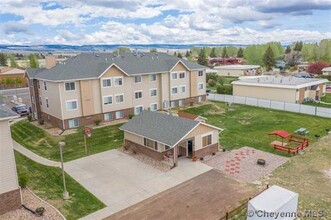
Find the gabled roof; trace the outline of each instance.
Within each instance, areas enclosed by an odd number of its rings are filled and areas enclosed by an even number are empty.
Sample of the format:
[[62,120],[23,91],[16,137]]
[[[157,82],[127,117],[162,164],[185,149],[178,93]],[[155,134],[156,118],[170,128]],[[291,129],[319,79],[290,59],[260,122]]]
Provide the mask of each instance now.
[[277,130],[275,131],[274,131],[268,134],[271,135],[276,135],[282,138],[286,138],[292,135],[286,131],[282,130]]
[[[111,53],[83,53],[60,63],[50,69],[46,69],[34,75],[33,78],[55,81],[61,81],[83,79],[97,78],[111,66],[114,65],[128,75],[135,75],[156,73],[169,72],[179,61],[183,63],[183,65],[191,70],[201,69],[205,69],[206,67],[200,65],[165,53],[126,53],[119,55]],[[29,77],[30,73],[28,73]]]
[[43,68],[29,68],[27,69],[26,70],[26,74],[27,74],[29,78],[33,78],[39,73],[47,69]]
[[9,119],[13,118],[18,117],[18,113],[17,115],[16,113],[12,111],[8,108],[0,104],[0,121],[2,120]]
[[134,117],[125,124],[120,127],[120,129],[140,136],[145,137],[172,147],[175,145],[191,131],[197,126],[201,123],[201,122],[185,118],[149,111],[144,111],[138,115]]

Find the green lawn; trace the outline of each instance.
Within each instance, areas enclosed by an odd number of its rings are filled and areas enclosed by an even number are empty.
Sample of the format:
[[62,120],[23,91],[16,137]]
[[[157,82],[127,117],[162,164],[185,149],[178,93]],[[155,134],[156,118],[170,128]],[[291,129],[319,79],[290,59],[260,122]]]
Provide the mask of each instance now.
[[314,135],[319,133],[322,137],[325,133],[325,129],[331,127],[331,119],[318,117],[281,111],[267,109],[237,104],[227,107],[226,103],[216,102],[211,102],[213,103],[198,107],[187,109],[186,112],[200,115],[207,118],[207,123],[226,129],[220,134],[220,142],[223,147],[228,150],[248,146],[278,154],[288,156],[288,154],[273,150],[269,143],[276,138],[268,136],[268,133],[274,130],[285,130],[292,133],[297,129],[301,127],[307,128],[310,132],[308,136],[311,142],[316,142]]
[[[39,155],[52,160],[59,161],[60,159],[58,143],[59,141],[63,141],[67,144],[64,149],[64,160],[68,161],[80,158],[86,156],[85,152],[83,136],[81,130],[77,133],[64,136],[52,136],[43,130],[26,121],[21,121],[11,125],[12,136],[15,141]],[[118,124],[95,129],[94,128],[93,135],[87,139],[89,154],[94,154],[108,150],[114,149],[119,147],[122,145],[123,137],[123,132],[118,129],[122,124]]]
[[321,101],[329,103],[331,103],[331,93],[326,93],[325,96],[321,97]]
[[331,108],[331,97],[331,93],[327,93],[325,96],[321,97],[321,101],[328,103],[330,103],[330,104],[319,103],[315,102],[306,102],[303,104],[314,106],[320,107]]
[[81,185],[68,175],[66,175],[66,182],[67,190],[70,194],[70,199],[66,201],[62,199],[63,187],[62,177],[62,173],[60,168],[49,167],[41,165],[35,162],[16,152],[15,153],[16,162],[17,166],[18,176],[23,176],[21,175],[27,172],[30,178],[27,186],[35,193],[40,197],[48,202],[58,209],[68,220],[73,219],[78,219],[105,207],[105,205],[84,188]]

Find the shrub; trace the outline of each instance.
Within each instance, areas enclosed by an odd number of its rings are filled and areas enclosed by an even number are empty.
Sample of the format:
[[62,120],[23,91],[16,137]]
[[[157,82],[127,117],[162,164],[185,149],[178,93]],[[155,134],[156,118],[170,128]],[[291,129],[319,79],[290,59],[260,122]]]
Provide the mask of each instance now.
[[32,120],[32,115],[28,114],[30,115],[27,115],[27,118],[30,123]]
[[205,159],[202,157],[199,159],[202,161]]
[[213,86],[212,87],[216,85],[216,81],[212,79],[209,79],[208,82],[209,86]]
[[219,77],[218,79],[218,83],[222,86],[224,85],[224,78],[223,77]]
[[94,123],[96,126],[100,125],[100,124],[102,120],[98,118],[99,119],[95,119],[94,122]]
[[233,93],[233,86],[231,85],[227,86],[225,88],[225,94],[232,95]]
[[20,173],[18,180],[19,180],[19,185],[23,188],[25,188],[26,187],[28,183],[30,178],[28,174],[29,173],[23,172],[25,173]]
[[327,63],[322,61],[318,61],[318,62],[313,63],[308,66],[307,71],[308,73],[317,74],[322,74],[322,69],[327,67],[330,65]]
[[130,113],[128,117],[130,118],[128,119],[132,119],[134,116],[134,114]]
[[214,151],[212,154],[213,156],[217,154],[215,153]]
[[211,79],[215,81],[219,80],[218,79],[218,75],[214,73],[207,73],[206,76],[206,82],[207,82]]
[[225,87],[223,86],[217,86],[216,91],[218,94],[225,94]]
[[38,121],[39,125],[44,125],[44,120],[43,119],[39,119]]

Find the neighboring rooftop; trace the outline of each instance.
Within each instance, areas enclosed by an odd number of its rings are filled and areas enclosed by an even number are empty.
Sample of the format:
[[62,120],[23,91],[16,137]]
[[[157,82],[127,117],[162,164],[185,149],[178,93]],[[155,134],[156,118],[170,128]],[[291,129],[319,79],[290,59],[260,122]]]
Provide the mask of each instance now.
[[168,72],[180,61],[190,70],[205,69],[206,67],[200,65],[165,53],[139,53],[134,52],[130,53],[117,54],[111,53],[83,53],[60,63],[50,69],[45,69],[37,73],[33,73],[30,68],[27,72],[29,76],[33,78],[55,81],[97,78],[111,66],[115,65],[128,75],[135,75]]
[[127,131],[135,134],[141,136],[145,137],[172,147],[175,145],[194,128],[201,122],[189,119],[156,112],[148,111],[144,111],[136,116],[120,127],[121,130]]
[[272,76],[254,76],[252,77],[240,77],[238,81],[233,81],[232,84],[237,85],[250,85],[255,86],[270,87],[291,88],[296,89],[305,87],[319,84],[328,82],[328,79],[308,78],[289,77],[285,77],[279,76],[280,77]]
[[14,112],[12,111],[8,108],[0,104],[0,120],[10,118],[14,118],[19,116]]
[[228,69],[239,70],[254,69],[260,68],[260,65],[224,65],[222,66],[217,66],[213,68],[216,69]]
[[331,67],[325,67],[327,68],[323,68],[322,71],[331,71]]
[[3,67],[5,66],[0,66],[0,74],[3,75],[18,74],[24,74],[25,72],[25,70],[17,68],[7,67],[8,66]]

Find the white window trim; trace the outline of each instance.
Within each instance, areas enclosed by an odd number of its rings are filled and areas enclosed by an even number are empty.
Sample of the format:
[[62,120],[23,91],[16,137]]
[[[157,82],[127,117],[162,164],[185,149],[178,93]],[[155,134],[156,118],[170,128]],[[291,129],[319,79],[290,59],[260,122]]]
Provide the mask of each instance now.
[[[69,92],[76,91],[76,82],[65,82],[64,85],[64,90],[65,92]],[[66,84],[69,83],[74,83],[75,87],[75,89],[73,90],[66,90]]]
[[[180,93],[186,93],[186,85],[180,85],[178,91]],[[185,88],[185,91],[183,92],[180,91],[180,88],[183,87]]]
[[[124,94],[116,94],[114,95],[115,99],[115,104],[119,104],[124,103]],[[117,102],[117,101],[116,97],[119,96],[123,95],[121,96],[123,96],[123,102]]]
[[[172,87],[171,88],[171,94],[178,94],[178,86],[174,86]],[[174,88],[177,88],[177,93],[173,93],[172,89]]]
[[[157,93],[157,88],[154,88],[150,89],[150,96],[153,97],[157,97],[158,91]],[[153,90],[156,90],[156,95],[154,96],[151,95],[151,91]]]
[[[107,113],[103,113],[103,117],[104,115],[103,119],[104,117],[104,121],[113,121],[114,120],[112,112],[105,112]],[[111,115],[112,117],[111,118],[113,119],[110,120],[106,120],[105,117],[107,115]]]
[[203,145],[203,138],[207,136],[211,135],[211,144],[210,145],[202,146],[203,148],[206,147],[207,147],[213,144],[213,132],[209,132],[207,133],[206,133],[202,135],[201,136],[201,142]]
[[[139,84],[142,83],[143,79],[142,75],[138,75],[134,76],[134,82],[135,84]],[[140,76],[141,81],[140,82],[136,82],[135,79],[136,76]]]
[[[171,80],[178,80],[179,79],[178,72],[171,72],[171,78],[170,76]],[[176,74],[176,79],[173,79],[172,75],[173,77],[173,74]]]
[[[69,118],[68,123],[69,128],[75,128],[79,127],[79,119],[77,118],[72,118],[74,119],[70,119]],[[78,124],[77,126],[70,127],[70,125],[69,121],[71,121],[72,120],[77,120]]]
[[[204,84],[205,83],[198,83],[197,86],[198,91],[199,90],[203,90]],[[199,85],[202,85],[202,89],[199,89]]]
[[[178,99],[178,106],[180,107],[185,106],[185,102],[184,99],[180,99],[179,101]],[[183,102],[183,105],[180,105],[180,102]]]
[[[107,88],[112,87],[113,83],[112,77],[104,77],[106,78],[101,78],[101,82],[102,86],[101,84],[102,88]],[[110,80],[110,86],[104,86],[103,81],[104,80]]]
[[[124,78],[122,77],[113,77],[113,83],[115,87],[119,87],[124,85]],[[122,85],[116,85],[115,81],[117,80],[115,79],[122,79]]]
[[[138,90],[134,91],[134,99],[142,99],[143,97],[143,90]],[[142,95],[141,98],[136,98],[136,93],[139,93],[137,92],[141,92]]]
[[[118,110],[120,111],[116,111],[115,114],[115,120],[118,119],[124,118],[124,111],[122,110]],[[117,114],[116,113],[119,112],[123,112],[123,117],[121,117],[117,118]]]
[[[150,106],[150,111],[157,111],[158,107],[158,103],[151,103]],[[153,105],[156,105],[156,109],[154,110],[151,109],[152,104]]]
[[[66,103],[66,110],[69,111],[73,111],[78,110],[78,100],[76,99],[72,99],[74,100],[67,100]],[[67,107],[67,103],[70,102],[74,102],[75,100],[77,108],[75,109],[68,109]]]
[[139,106],[135,106],[134,109],[134,114],[137,115],[136,109],[142,107],[142,112],[144,109],[143,105],[137,105]]
[[[157,74],[150,74],[149,77],[149,81],[152,82],[156,82],[157,80]],[[155,80],[151,80],[151,77],[152,75],[155,76]]]
[[[186,77],[186,72],[184,71],[182,72],[178,72],[178,79],[185,79]],[[184,78],[180,78],[180,74],[183,73],[184,73]]]
[[[198,77],[201,77],[205,76],[204,75],[204,71],[203,70],[200,70],[200,71],[198,71]],[[202,73],[202,75],[200,76],[199,73],[201,71]]]
[[[49,108],[49,100],[46,96],[45,98],[45,105],[48,110]],[[46,102],[46,100],[47,100],[47,101]],[[47,105],[48,105],[48,106],[47,107]]]
[[[103,105],[107,105],[105,106],[110,105],[112,105],[114,102],[113,95],[105,95],[107,96],[103,96],[102,102],[103,100]],[[104,98],[106,98],[107,97],[112,97],[112,103],[110,104],[105,104],[104,102]]]

